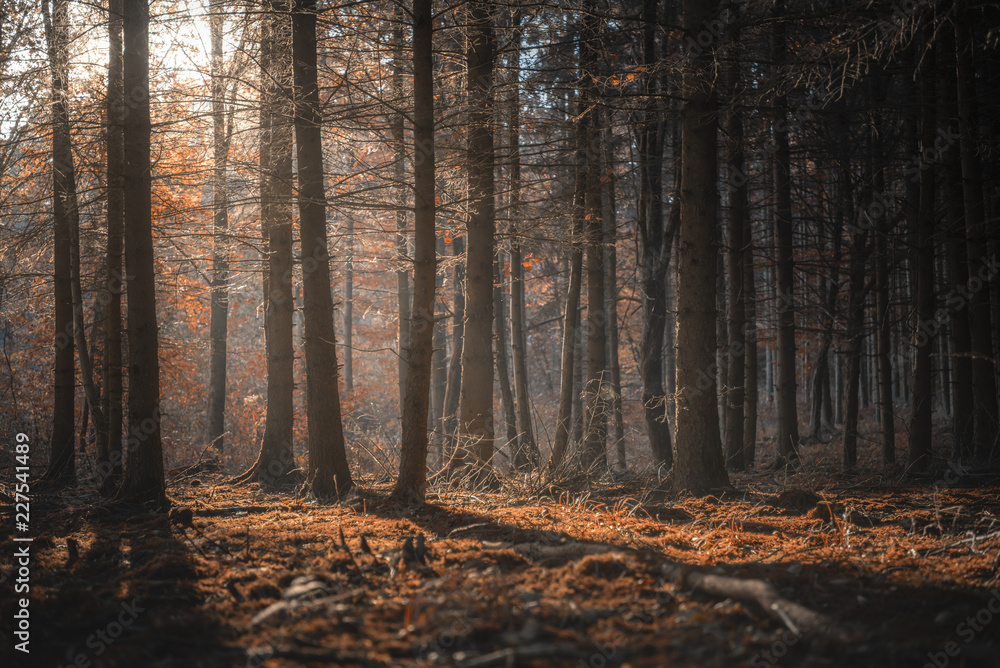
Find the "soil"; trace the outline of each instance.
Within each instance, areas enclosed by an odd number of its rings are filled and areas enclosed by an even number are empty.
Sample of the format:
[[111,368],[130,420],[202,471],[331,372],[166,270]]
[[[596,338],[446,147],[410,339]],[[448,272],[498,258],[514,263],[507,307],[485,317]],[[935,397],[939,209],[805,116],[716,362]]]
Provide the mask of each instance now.
[[[326,505],[254,485],[230,486],[221,475],[202,474],[174,479],[167,492],[175,508],[170,515],[114,506],[82,487],[33,499],[31,511],[30,655],[11,651],[15,569],[12,506],[5,506],[0,554],[2,666],[213,667],[278,666],[753,666],[1000,666],[1000,487],[996,479],[964,480],[948,485],[767,474],[733,476],[737,491],[716,497],[676,499],[655,494],[647,481],[633,480],[568,491],[551,487],[534,495],[430,491],[425,508],[402,507],[388,500],[388,485],[361,481],[365,491],[342,504]],[[769,591],[829,621],[808,629],[771,600],[751,599],[732,583],[757,580],[770,585]],[[723,592],[705,585],[705,574],[739,579],[714,579]]]

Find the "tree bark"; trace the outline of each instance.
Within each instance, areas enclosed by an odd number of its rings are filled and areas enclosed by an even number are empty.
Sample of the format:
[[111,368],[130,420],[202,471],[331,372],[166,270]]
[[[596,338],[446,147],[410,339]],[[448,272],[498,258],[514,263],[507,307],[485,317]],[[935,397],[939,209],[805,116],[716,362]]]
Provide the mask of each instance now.
[[[396,272],[397,286],[398,321],[397,338],[398,364],[398,386],[400,402],[400,412],[402,416],[408,368],[408,357],[410,335],[412,290],[410,285],[409,254],[406,226],[407,220],[406,204],[405,161],[406,154],[404,128],[404,113],[394,113],[391,122],[391,134],[395,152],[394,176],[397,186],[396,199],[396,247],[397,261],[400,265]],[[403,84],[403,61],[404,39],[403,30],[404,12],[403,5],[398,4],[394,7],[396,24],[392,31],[393,51],[393,88],[397,96],[402,100]]]
[[[742,89],[740,62],[734,50],[727,74],[728,91],[731,97],[725,119],[728,137],[727,154],[727,177],[729,208],[727,220],[728,244],[726,259],[726,272],[728,283],[728,376],[726,382],[726,458],[729,469],[741,471],[746,469],[744,426],[745,365],[741,357],[746,354],[746,306],[744,289],[745,241],[744,236],[749,215],[742,106],[739,96]],[[734,27],[730,36],[730,49],[735,49],[739,42],[739,29]]]
[[[797,466],[799,437],[797,402],[794,281],[793,231],[794,227],[791,204],[790,155],[787,119],[788,106],[786,97],[782,94],[775,99],[776,116],[772,129],[775,153],[773,161],[775,197],[774,211],[777,307],[777,454],[776,467]],[[775,0],[774,15],[777,19],[772,28],[772,59],[777,77],[781,75],[781,70],[787,59],[785,28],[785,0]]]
[[[721,445],[714,373],[707,372],[715,362],[717,235],[717,109],[712,72],[715,50],[711,47],[686,55],[682,83],[682,149],[677,301],[677,409],[673,467],[670,474],[670,485],[675,492],[687,491],[694,494],[704,494],[715,488],[729,486]],[[683,0],[684,28],[690,34],[695,34],[718,13],[718,0]]]
[[510,108],[510,140],[511,146],[510,183],[510,219],[514,222],[511,231],[510,268],[510,318],[511,356],[519,443],[517,452],[520,458],[514,461],[519,468],[531,470],[539,465],[540,456],[531,420],[529,383],[527,373],[526,350],[527,346],[524,328],[525,298],[524,271],[521,243],[516,224],[520,217],[521,197],[520,119],[520,51],[522,34],[520,13],[515,18],[511,57],[513,78]]
[[641,251],[643,318],[639,360],[644,420],[655,466],[667,469],[672,465],[672,449],[667,407],[668,403],[663,380],[663,354],[667,312],[666,276],[675,227],[665,231],[662,172],[665,126],[657,105],[658,79],[653,73],[653,67],[658,57],[655,38],[658,0],[643,0],[643,75],[648,96],[639,135],[639,200],[637,206]]
[[298,172],[298,205],[301,241],[304,313],[304,344],[306,361],[309,480],[313,493],[320,498],[341,497],[351,489],[353,483],[346,455],[341,410],[326,225],[326,212],[320,107],[317,77],[317,15],[316,0],[296,0],[292,33],[292,53],[295,95],[295,141]]
[[296,467],[293,450],[293,364],[292,219],[291,196],[292,190],[291,127],[288,121],[293,115],[289,97],[292,83],[291,48],[291,26],[287,0],[265,0],[266,4],[261,30],[260,58],[261,70],[260,188],[261,228],[267,248],[267,262],[264,278],[264,318],[267,367],[267,401],[264,433],[257,461],[247,472],[236,478],[237,482],[257,481],[270,484],[292,480],[288,477]]
[[[975,401],[971,335],[968,308],[949,308],[949,331],[952,359],[951,392],[953,408],[952,432],[953,436],[952,458],[957,462],[970,462],[974,456],[974,409]],[[965,226],[965,209],[960,142],[952,142],[945,148],[942,163],[944,182],[943,194],[948,228],[947,264],[952,290],[962,290],[969,282],[968,251]],[[960,116],[958,108],[957,73],[955,34],[951,29],[939,32],[939,43],[942,75],[940,92],[942,124],[947,135],[960,134]]]
[[[909,469],[915,472],[924,471],[930,463],[932,430],[933,388],[932,354],[936,328],[930,326],[934,316],[934,250],[933,246],[934,224],[935,166],[922,163],[919,179],[919,208],[917,222],[917,242],[914,253],[917,279],[914,309],[915,322],[914,333],[914,358],[910,428]],[[920,72],[921,92],[921,111],[920,134],[921,149],[926,150],[933,146],[936,134],[936,88],[935,49],[930,45],[924,56]],[[929,22],[924,29],[925,44],[933,45],[933,27]]]
[[70,209],[75,206],[75,185],[71,184],[72,164],[66,162],[69,138],[63,126],[68,126],[68,109],[65,55],[67,45],[66,0],[57,0],[54,10],[55,17],[49,18],[49,0],[43,0],[42,6],[45,22],[51,72],[52,155],[53,219],[54,253],[53,257],[55,345],[53,423],[50,463],[45,476],[60,484],[72,484],[76,479],[74,436],[75,410],[75,359],[72,254],[72,232],[70,220]]
[[124,220],[123,164],[124,156],[123,126],[124,116],[124,99],[122,49],[122,0],[109,0],[109,52],[107,118],[107,248],[104,286],[98,298],[106,303],[106,316],[104,350],[104,411],[108,428],[104,438],[99,437],[97,452],[97,479],[102,495],[111,496],[121,482],[123,459],[122,450],[123,394],[122,350],[122,294],[124,287],[122,248]]
[[474,0],[468,8],[469,24],[466,51],[469,114],[467,131],[468,153],[467,165],[468,201],[465,324],[465,339],[462,354],[462,374],[458,432],[459,460],[467,467],[475,485],[493,483],[492,463],[494,448],[493,399],[494,362],[492,346],[494,322],[493,291],[494,236],[495,230],[493,112],[494,31],[490,7],[480,0]]
[[432,24],[433,17],[431,0],[413,0],[413,15],[414,179],[415,204],[414,227],[414,283],[409,365],[403,409],[400,471],[392,496],[413,503],[422,503],[426,486],[426,461],[428,438],[425,419],[428,411],[434,323],[436,258],[435,239],[435,182]]
[[227,178],[229,143],[225,119],[225,91],[223,41],[225,6],[221,0],[211,0],[210,6],[212,111],[214,152],[213,195],[213,252],[210,318],[210,349],[209,378],[206,439],[214,451],[216,460],[221,464],[224,452],[227,363],[229,254],[228,243],[228,187]]
[[151,187],[148,30],[149,8],[146,0],[126,0],[124,4],[123,39],[123,71],[124,89],[128,91],[124,124],[124,256],[128,274],[127,291],[128,308],[127,321],[129,364],[128,389],[128,437],[125,471],[118,497],[133,502],[152,502],[161,508],[166,505],[161,432],[158,344],[151,206]]
[[583,166],[582,151],[578,151],[574,191],[574,200],[569,267],[569,277],[567,285],[560,364],[560,389],[555,436],[549,463],[550,470],[558,468],[564,461],[568,448],[572,426],[572,409],[577,386],[574,381],[574,375],[576,364],[576,348],[580,325],[579,303],[582,284],[582,269],[583,259],[582,240],[584,224],[584,192],[585,178]]
[[976,459],[983,463],[995,460],[1000,452],[1000,440],[998,436],[998,391],[995,373],[990,308],[990,282],[1000,270],[1000,259],[990,255],[988,244],[990,223],[985,216],[982,168],[980,154],[982,147],[980,140],[973,39],[971,26],[972,16],[965,0],[955,0],[956,20],[955,25],[961,156],[964,191],[969,283],[968,314],[973,360],[974,410],[974,450]]

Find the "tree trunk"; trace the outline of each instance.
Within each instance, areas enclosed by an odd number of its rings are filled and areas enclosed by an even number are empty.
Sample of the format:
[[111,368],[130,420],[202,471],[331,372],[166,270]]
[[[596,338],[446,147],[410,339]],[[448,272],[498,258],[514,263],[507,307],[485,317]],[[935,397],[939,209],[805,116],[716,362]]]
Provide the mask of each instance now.
[[52,22],[46,21],[48,49],[52,73],[53,177],[54,206],[53,213],[64,220],[69,232],[70,252],[70,287],[72,303],[72,331],[80,364],[80,375],[86,398],[84,410],[89,410],[93,418],[95,431],[100,441],[107,430],[99,392],[94,379],[92,355],[87,343],[81,274],[80,221],[69,115],[68,53],[69,37],[68,3],[63,0],[54,0]]
[[414,282],[409,363],[403,408],[400,471],[393,492],[394,497],[413,503],[422,503],[426,486],[426,461],[428,438],[425,419],[428,411],[434,323],[436,258],[435,239],[435,175],[434,130],[433,55],[432,45],[433,17],[431,0],[413,0],[413,85],[414,113],[413,118],[415,215],[414,220]]
[[619,350],[617,253],[617,220],[616,179],[612,168],[613,160],[613,151],[610,145],[612,136],[610,130],[605,130],[603,142],[607,177],[604,181],[602,200],[603,209],[602,214],[604,243],[607,248],[607,269],[605,273],[605,291],[607,315],[605,331],[610,397],[611,434],[610,443],[618,472],[624,472],[627,466],[626,457]]
[[291,27],[286,0],[267,0],[268,4],[262,21],[260,55],[262,88],[261,92],[260,169],[261,228],[268,256],[264,279],[264,318],[267,367],[267,401],[264,433],[258,460],[247,472],[236,478],[237,482],[257,481],[272,484],[287,478],[295,468],[293,448],[293,360],[292,229],[291,195],[292,191],[291,128],[288,121],[293,115],[289,98],[292,83],[291,60]]
[[998,436],[998,391],[995,373],[990,308],[990,281],[1000,270],[1000,259],[989,254],[988,242],[991,223],[985,216],[982,168],[980,154],[982,147],[979,134],[974,47],[971,25],[972,17],[965,0],[957,0],[955,29],[957,53],[957,69],[961,156],[964,191],[969,283],[968,288],[968,315],[973,359],[974,413],[974,450],[976,459],[983,463],[995,460],[1000,452],[1000,440]]
[[159,364],[151,206],[151,185],[148,44],[149,9],[146,0],[129,0],[124,3],[123,81],[127,92],[124,125],[124,171],[123,188],[125,203],[124,255],[128,275],[127,290],[128,309],[127,320],[129,362],[128,395],[128,438],[125,471],[119,497],[132,502],[150,501],[161,507],[166,505],[159,403]]
[[744,239],[743,285],[746,321],[745,329],[744,382],[744,418],[743,431],[744,441],[743,454],[745,466],[749,468],[755,466],[757,422],[758,384],[758,358],[756,319],[756,293],[753,248],[753,223],[751,215],[746,215],[744,222]]
[[578,152],[574,191],[574,200],[569,267],[569,276],[566,295],[566,305],[563,320],[563,332],[560,365],[560,391],[555,436],[549,463],[550,470],[558,468],[563,462],[567,452],[571,434],[573,406],[577,386],[574,381],[576,362],[576,348],[579,336],[580,322],[579,306],[582,283],[582,265],[583,261],[582,238],[584,223],[584,176],[582,150]]
[[[971,462],[974,454],[974,409],[975,401],[971,335],[967,308],[955,308],[946,303],[949,313],[949,332],[952,359],[951,392],[953,408],[953,437],[952,458],[957,462]],[[945,148],[942,163],[944,186],[944,196],[948,228],[947,265],[951,280],[950,289],[957,291],[967,286],[969,278],[968,253],[965,225],[965,207],[960,143],[952,142]],[[960,133],[960,117],[958,105],[956,48],[954,30],[944,30],[939,33],[939,42],[942,72],[940,97],[944,132],[949,136]]]
[[98,298],[106,303],[106,317],[104,349],[104,411],[108,429],[104,439],[99,436],[97,452],[97,479],[102,495],[111,496],[120,484],[123,462],[122,447],[123,396],[122,349],[122,293],[124,286],[122,250],[124,218],[123,168],[124,150],[123,136],[124,104],[122,49],[122,0],[109,0],[109,52],[107,118],[107,242],[105,283]]
[[655,466],[667,469],[672,465],[672,449],[667,407],[668,403],[663,381],[663,354],[667,312],[666,275],[675,226],[667,232],[664,228],[662,171],[665,125],[656,102],[659,79],[652,71],[657,58],[656,41],[657,0],[644,0],[642,7],[644,25],[643,34],[643,60],[645,84],[648,96],[639,135],[639,199],[637,206],[641,251],[643,320],[639,361],[644,419]]
[[[706,372],[715,362],[717,239],[717,106],[712,85],[715,50],[710,47],[687,57],[682,82],[682,147],[677,304],[677,409],[673,467],[670,474],[670,485],[675,492],[687,491],[694,494],[705,494],[714,488],[729,486],[720,440],[715,375]],[[718,0],[684,0],[684,28],[690,34],[695,34],[718,14]]]
[[229,276],[227,167],[229,146],[225,120],[225,92],[223,44],[223,32],[225,5],[219,0],[212,0],[210,6],[212,108],[214,156],[213,195],[213,255],[210,318],[210,357],[206,440],[214,450],[216,460],[221,464],[224,451],[228,317],[228,282]]
[[354,295],[354,254],[355,250],[354,227],[354,218],[352,212],[347,212],[346,236],[347,240],[347,255],[345,265],[345,279],[343,325],[344,329],[344,385],[345,393],[349,395],[354,392],[353,352],[353,317]]
[[511,232],[510,267],[510,319],[511,353],[519,444],[518,452],[523,458],[523,468],[531,470],[539,464],[540,457],[531,419],[529,383],[527,373],[526,350],[527,346],[524,328],[525,298],[524,270],[520,239],[516,225],[520,215],[521,193],[520,124],[520,97],[519,68],[522,32],[520,13],[515,18],[511,57],[513,78],[510,108],[510,131],[511,153],[510,176],[511,181],[510,208],[510,218],[513,222]]
[[[457,428],[458,410],[461,391],[461,362],[465,336],[465,236],[455,236],[451,244],[453,256],[455,260],[453,275],[453,316],[451,356],[448,367],[442,426],[446,441],[452,441]],[[455,447],[453,441],[450,447]]]
[[888,239],[891,233],[891,226],[884,203],[885,181],[881,132],[876,131],[873,137],[873,187],[878,199],[875,206],[876,242],[876,313],[879,390],[879,413],[883,463],[889,465],[895,463],[895,414],[893,401],[892,380],[893,371],[892,366],[891,333],[892,321],[890,312],[889,257]]
[[[857,463],[858,414],[859,406],[859,386],[862,358],[862,331],[864,312],[864,290],[868,235],[867,230],[853,232],[849,264],[848,306],[846,371],[847,379],[847,388],[844,413],[843,466],[845,472],[852,473],[856,471]],[[841,180],[842,186],[849,183],[849,176],[845,172]],[[842,190],[838,195],[843,199],[846,194]]]
[[76,478],[74,435],[75,409],[75,362],[73,285],[72,274],[72,232],[70,220],[70,209],[75,206],[75,186],[71,184],[72,164],[66,162],[67,152],[71,152],[68,133],[61,128],[68,125],[68,104],[65,60],[68,36],[65,0],[56,0],[54,21],[49,18],[49,1],[43,0],[42,6],[45,21],[52,81],[52,167],[54,252],[53,256],[55,343],[53,422],[50,463],[46,476],[59,483],[72,484]]
[[605,296],[603,213],[600,179],[605,170],[601,156],[601,109],[594,79],[597,75],[599,27],[595,4],[588,2],[580,37],[580,68],[583,79],[581,94],[585,111],[580,120],[581,130],[585,148],[585,227],[587,270],[587,323],[584,438],[581,450],[581,464],[584,471],[598,475],[608,471],[606,446],[610,385],[606,357],[606,340],[607,306]]
[[[743,285],[746,245],[744,237],[748,222],[749,212],[745,156],[742,103],[738,96],[742,89],[740,66],[737,54],[733,53],[734,60],[729,66],[727,85],[732,98],[725,119],[728,137],[727,156],[727,176],[729,207],[727,222],[728,241],[726,274],[728,281],[728,354],[729,358],[726,394],[726,456],[728,468],[739,471],[746,470],[744,427],[745,365],[740,357],[746,354],[746,303]],[[739,29],[734,28],[730,37],[731,48],[739,43]]]
[[[914,308],[915,323],[914,332],[915,353],[914,358],[910,430],[909,468],[915,472],[922,472],[930,464],[932,431],[933,385],[932,353],[936,328],[928,326],[934,318],[934,250],[933,246],[934,224],[935,167],[931,164],[922,164],[919,179],[920,194],[917,227],[917,243],[914,252],[917,280]],[[936,134],[935,48],[931,45],[924,55],[920,73],[921,91],[921,112],[920,137],[922,151],[933,146]],[[933,26],[929,24],[923,29],[927,45],[933,44]]]
[[[777,453],[776,467],[797,466],[799,437],[797,403],[794,283],[793,224],[791,203],[790,156],[787,117],[788,107],[785,95],[778,95],[775,104],[777,116],[772,127],[775,152],[773,165],[775,197],[774,211],[777,312]],[[772,29],[772,61],[776,76],[781,76],[781,71],[787,60],[784,16],[785,12],[784,0],[776,0],[773,12],[777,18]]]
[[495,321],[496,367],[501,397],[501,406],[504,422],[505,436],[503,445],[507,446],[512,454],[510,460],[515,468],[521,468],[525,462],[520,461],[521,455],[518,445],[516,419],[508,353],[507,352],[507,308],[503,287],[503,274],[498,255],[493,261],[493,294]]
[[466,268],[465,339],[462,354],[462,376],[459,409],[459,459],[468,469],[474,484],[493,484],[492,462],[494,449],[493,398],[494,362],[492,345],[494,324],[493,281],[495,219],[494,185],[493,106],[494,30],[489,5],[477,0],[468,7],[469,24],[466,51],[467,73],[467,93],[469,102],[467,178],[468,182],[467,263]]
[[304,342],[307,382],[307,414],[309,445],[308,455],[309,464],[308,477],[313,493],[319,498],[342,497],[353,485],[346,455],[341,410],[326,225],[326,212],[320,107],[317,78],[317,59],[316,0],[296,0],[292,32],[292,56],[294,75],[294,100],[295,141],[298,173],[298,203],[302,259],[304,318]]
[[[396,247],[397,261],[400,265],[396,272],[397,284],[398,326],[397,335],[398,365],[398,386],[401,416],[403,411],[408,365],[410,339],[412,290],[410,284],[409,257],[406,227],[407,220],[406,203],[405,162],[406,154],[404,128],[404,113],[394,113],[391,122],[391,134],[395,152],[394,177],[397,183],[396,202]],[[402,100],[403,84],[403,60],[404,38],[403,30],[404,12],[403,5],[397,4],[395,8],[395,25],[392,32],[393,50],[393,88],[397,96]]]

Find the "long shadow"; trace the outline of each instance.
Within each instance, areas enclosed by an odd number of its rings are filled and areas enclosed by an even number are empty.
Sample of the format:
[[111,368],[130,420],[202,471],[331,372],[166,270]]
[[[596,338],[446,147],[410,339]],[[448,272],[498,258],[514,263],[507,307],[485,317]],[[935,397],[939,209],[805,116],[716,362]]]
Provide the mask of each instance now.
[[[5,666],[45,667],[50,666],[103,666],[127,668],[156,665],[168,657],[178,663],[198,664],[199,654],[208,646],[220,645],[225,629],[200,611],[202,594],[198,592],[198,568],[192,557],[192,548],[181,535],[172,532],[167,516],[109,505],[98,498],[80,494],[77,489],[48,500],[58,500],[62,507],[45,516],[33,516],[32,532],[36,537],[31,568],[30,616],[31,622],[30,655],[14,651],[1,663]],[[6,620],[12,618],[14,602],[4,599],[0,611]],[[87,498],[83,505],[70,505],[83,497]],[[72,550],[66,542],[70,536],[76,544]],[[11,645],[5,643],[4,654]]]

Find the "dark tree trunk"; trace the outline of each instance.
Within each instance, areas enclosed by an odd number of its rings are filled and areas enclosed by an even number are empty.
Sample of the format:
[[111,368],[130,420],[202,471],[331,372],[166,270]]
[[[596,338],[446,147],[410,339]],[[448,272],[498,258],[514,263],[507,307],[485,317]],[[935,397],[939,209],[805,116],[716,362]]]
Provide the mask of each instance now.
[[652,72],[657,57],[656,40],[657,0],[644,0],[642,8],[644,25],[643,34],[643,58],[645,86],[649,95],[639,133],[639,199],[637,208],[641,250],[643,320],[639,360],[644,418],[654,464],[667,470],[672,464],[672,446],[667,411],[668,403],[663,381],[663,352],[667,313],[666,274],[676,225],[668,231],[664,230],[662,170],[665,124],[657,107],[658,78]]
[[[712,489],[729,485],[721,446],[714,374],[705,373],[715,362],[717,244],[717,106],[712,85],[715,50],[711,47],[698,54],[689,54],[685,62],[682,84],[682,148],[677,306],[677,383],[678,393],[673,467],[669,475],[672,490],[704,495]],[[684,0],[684,28],[694,35],[718,13],[718,0]]]
[[267,401],[264,433],[258,459],[250,470],[236,478],[236,482],[257,481],[273,484],[287,478],[295,467],[293,451],[293,358],[292,233],[292,162],[291,158],[292,134],[289,120],[293,114],[289,97],[292,85],[291,48],[291,25],[286,0],[268,0],[261,29],[260,61],[262,74],[260,148],[259,153],[261,176],[260,189],[261,227],[268,254],[264,280],[264,312],[267,367]]
[[[409,256],[406,227],[407,220],[406,203],[405,162],[406,154],[403,113],[395,113],[391,120],[391,134],[395,152],[394,177],[397,183],[396,204],[396,248],[398,267],[396,272],[397,284],[398,326],[397,332],[398,368],[398,387],[400,402],[400,412],[402,416],[408,366],[410,338],[412,290],[410,284]],[[392,32],[393,50],[393,88],[398,98],[402,101],[403,83],[403,61],[404,39],[403,29],[404,13],[403,5],[397,3],[395,11],[396,24]]]
[[[932,356],[935,333],[928,325],[934,321],[934,250],[933,246],[934,224],[935,167],[931,164],[923,164],[920,173],[919,182],[920,192],[917,225],[917,241],[914,253],[917,277],[914,310],[915,323],[914,332],[915,353],[914,358],[910,430],[909,469],[915,472],[924,471],[930,463],[932,430],[933,380]],[[936,134],[936,87],[935,50],[932,45],[924,55],[920,72],[921,102],[920,142],[923,149],[933,146]],[[933,26],[929,24],[924,28],[925,44],[933,44]]]
[[493,261],[493,291],[496,350],[496,368],[501,398],[501,409],[503,414],[505,435],[503,445],[507,445],[512,455],[510,459],[513,466],[520,468],[523,462],[519,462],[520,456],[517,435],[516,418],[507,344],[507,306],[503,286],[503,275],[499,254]]
[[124,127],[124,256],[128,276],[127,289],[128,310],[127,319],[129,363],[128,392],[128,440],[123,483],[118,497],[134,502],[150,501],[159,506],[166,506],[163,460],[160,432],[158,334],[157,330],[153,244],[152,237],[149,84],[149,55],[148,40],[149,8],[146,0],[127,0],[124,4],[123,88],[127,91]]
[[982,462],[994,461],[1000,452],[1000,439],[998,435],[998,392],[994,366],[994,354],[991,327],[989,282],[998,272],[1000,260],[989,254],[988,241],[991,222],[986,219],[985,212],[981,157],[982,145],[979,134],[974,47],[971,22],[973,18],[965,0],[957,0],[955,29],[957,53],[957,72],[961,154],[964,191],[969,283],[968,314],[973,360],[974,410],[974,450],[976,459]]
[[122,249],[124,220],[123,168],[124,152],[123,134],[124,106],[122,47],[122,0],[109,0],[109,55],[107,112],[108,118],[107,139],[107,242],[105,283],[98,298],[106,303],[106,317],[104,349],[104,410],[108,428],[105,438],[99,438],[97,452],[97,476],[101,494],[111,496],[120,484],[123,462],[122,447],[123,396],[122,347],[122,293],[124,286]]
[[521,15],[515,16],[512,61],[513,82],[510,106],[510,140],[511,144],[510,185],[510,218],[513,222],[511,232],[510,269],[510,319],[511,353],[519,444],[517,452],[520,458],[514,461],[519,468],[532,469],[539,464],[540,456],[534,433],[531,417],[529,383],[527,373],[526,350],[527,346],[524,328],[525,298],[524,271],[521,244],[516,225],[519,220],[521,200],[520,118],[519,68],[521,37]]
[[873,138],[872,154],[873,172],[873,187],[877,200],[874,207],[876,231],[876,313],[879,390],[879,412],[882,453],[882,460],[886,465],[895,463],[895,414],[893,401],[891,355],[891,334],[892,320],[890,316],[889,279],[889,250],[888,239],[891,232],[891,225],[885,210],[885,182],[881,133],[875,132]]
[[580,324],[579,306],[582,283],[582,269],[583,259],[582,240],[584,224],[584,190],[585,178],[583,166],[582,150],[578,152],[574,191],[573,226],[570,241],[569,276],[567,285],[566,302],[563,320],[563,332],[560,365],[560,391],[555,436],[548,468],[555,469],[564,462],[570,440],[572,425],[573,406],[577,385],[574,379],[576,364],[576,347],[578,343]]
[[493,115],[493,74],[495,54],[493,21],[490,6],[479,0],[474,0],[467,8],[469,24],[466,51],[469,112],[467,135],[467,164],[468,202],[465,325],[465,339],[462,354],[462,374],[458,432],[458,458],[472,475],[474,484],[493,483],[492,461],[494,450],[493,397],[494,368],[493,339],[494,322],[493,289],[494,240],[495,230]]
[[606,446],[607,436],[608,400],[610,393],[610,380],[607,368],[605,335],[607,319],[605,292],[605,262],[602,203],[600,177],[604,172],[601,145],[601,110],[598,93],[594,81],[598,74],[598,51],[599,25],[595,5],[588,1],[580,38],[580,68],[583,79],[581,94],[585,111],[580,121],[585,150],[585,228],[587,267],[587,324],[584,438],[581,453],[581,465],[585,471],[600,475],[608,470]]
[[213,192],[213,255],[210,318],[210,357],[206,439],[214,450],[216,460],[221,464],[224,452],[228,318],[229,251],[228,246],[228,195],[227,172],[229,141],[226,129],[223,33],[225,6],[221,0],[212,0],[210,7],[212,108],[214,157]]
[[413,0],[413,16],[414,182],[415,204],[414,227],[414,279],[412,303],[412,325],[410,335],[409,363],[403,408],[400,471],[393,492],[394,497],[413,503],[422,503],[426,486],[426,462],[428,438],[426,420],[428,411],[434,323],[436,258],[435,239],[435,182],[432,24],[433,17],[431,0]]
[[354,390],[353,355],[353,317],[354,295],[354,254],[355,250],[354,227],[354,216],[348,211],[346,228],[347,244],[347,255],[345,263],[345,278],[343,323],[344,331],[344,384],[345,394],[350,395]]
[[353,485],[346,455],[341,410],[326,225],[326,212],[320,107],[317,78],[317,59],[316,0],[296,0],[292,33],[292,51],[295,97],[294,113],[296,154],[298,171],[298,199],[302,260],[307,400],[309,480],[313,492],[318,498],[342,497]]
[[465,236],[455,236],[452,242],[452,252],[455,259],[453,275],[453,315],[451,355],[448,365],[446,390],[445,394],[442,430],[447,441],[452,441],[457,428],[458,410],[461,391],[461,362],[465,336]]
[[43,0],[42,7],[45,18],[52,81],[51,85],[52,142],[53,224],[54,248],[53,264],[55,341],[53,423],[50,464],[46,476],[56,482],[68,484],[76,481],[74,435],[75,409],[75,367],[74,316],[72,268],[72,234],[69,209],[75,206],[75,187],[72,183],[72,164],[65,162],[67,153],[71,153],[68,133],[60,129],[68,124],[68,107],[65,56],[68,26],[66,22],[66,1],[56,0],[54,20],[49,18],[49,1]]
[[[975,401],[971,335],[967,308],[949,308],[949,331],[952,359],[951,391],[953,410],[953,439],[952,458],[958,462],[970,462],[974,455],[974,409]],[[969,278],[968,253],[965,225],[965,209],[960,142],[952,142],[945,148],[942,163],[944,182],[943,194],[948,227],[947,260],[948,272],[951,278],[951,289],[960,290],[967,286]],[[955,34],[953,30],[942,30],[939,34],[939,43],[942,75],[940,96],[943,129],[947,135],[960,134],[960,116],[958,108],[957,73]]]
[[[739,61],[735,52],[728,73],[728,90],[732,97],[725,119],[728,137],[727,156],[727,176],[729,207],[727,222],[728,240],[726,275],[728,280],[728,350],[729,358],[726,394],[726,457],[729,468],[736,470],[746,470],[744,427],[745,365],[740,357],[746,354],[746,305],[744,287],[744,266],[746,262],[746,241],[744,237],[748,223],[749,211],[745,157],[742,103],[739,97],[742,87]],[[731,48],[735,48],[739,41],[739,30],[735,28],[730,36]]]
[[[778,468],[788,465],[797,466],[799,437],[797,402],[794,286],[793,224],[791,202],[790,153],[787,118],[788,106],[785,95],[778,95],[775,104],[777,116],[772,128],[774,147],[774,183],[775,197],[774,212],[777,306],[777,459],[775,464]],[[776,0],[773,12],[777,18],[772,29],[772,60],[776,73],[779,78],[787,59],[784,13],[785,7],[784,0]]]

